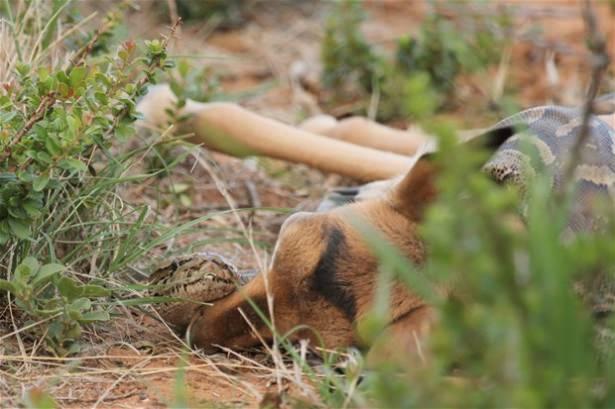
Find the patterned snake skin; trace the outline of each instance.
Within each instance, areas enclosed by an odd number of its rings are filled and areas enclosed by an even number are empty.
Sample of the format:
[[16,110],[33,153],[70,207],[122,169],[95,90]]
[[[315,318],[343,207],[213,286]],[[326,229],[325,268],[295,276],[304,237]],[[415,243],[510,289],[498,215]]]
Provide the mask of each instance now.
[[[568,161],[581,129],[582,109],[557,106],[544,106],[526,110],[503,120],[488,130],[484,135],[488,137],[500,133],[504,137],[511,135],[499,148],[482,169],[500,183],[512,183],[524,190],[538,172],[546,174],[549,178],[554,192],[561,191]],[[572,205],[567,221],[567,234],[598,229],[607,223],[599,217],[604,213],[595,211],[597,205],[606,205],[613,210],[615,201],[615,130],[600,118],[592,115],[589,122],[588,137],[581,151],[581,158],[574,172]],[[583,282],[576,282],[574,288],[576,292],[591,309],[596,319],[595,333],[597,345],[603,357],[613,356],[615,349],[615,334],[604,322],[615,310],[615,283],[608,272],[602,272]],[[599,99],[603,101],[615,101],[615,94],[609,94]]]
[[[505,141],[482,169],[499,182],[516,184],[523,188],[529,184],[537,172],[543,173],[550,177],[554,192],[562,189],[563,176],[572,150],[581,130],[582,116],[582,109],[557,106],[543,106],[526,110],[505,119],[486,131],[487,134],[507,132],[513,135]],[[600,221],[592,209],[597,200],[615,200],[615,130],[598,117],[592,116],[590,120],[587,141],[582,148],[581,160],[575,171],[573,205],[568,222],[568,229],[572,232],[595,229],[601,225]],[[614,93],[601,99],[615,97]]]

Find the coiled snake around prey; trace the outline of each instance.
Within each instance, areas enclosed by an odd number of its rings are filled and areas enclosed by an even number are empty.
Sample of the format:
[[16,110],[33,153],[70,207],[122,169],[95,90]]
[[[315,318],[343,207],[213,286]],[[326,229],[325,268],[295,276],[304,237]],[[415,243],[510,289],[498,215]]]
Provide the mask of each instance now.
[[[519,185],[523,189],[539,171],[551,178],[553,191],[561,190],[565,171],[570,157],[570,153],[578,137],[582,123],[582,109],[557,106],[544,106],[525,110],[501,121],[481,134],[497,138],[502,133],[509,137],[482,168],[498,182]],[[575,171],[573,182],[575,186],[573,204],[568,221],[567,230],[572,233],[600,228],[601,220],[593,209],[600,197],[615,202],[615,130],[597,116],[591,116],[589,122],[588,137],[582,149],[580,161]],[[160,269],[152,276],[157,288],[151,295],[172,296],[195,300],[200,303],[217,300],[236,290],[237,286],[245,283],[246,279],[230,263],[212,253],[199,253],[194,259],[184,258]],[[597,315],[615,311],[615,287],[605,281],[598,284],[592,283],[592,288],[577,288],[578,293],[590,304]],[[183,303],[168,303],[159,309],[162,317],[181,327],[188,322],[199,304]],[[321,210],[363,198],[360,189],[339,190],[338,195],[325,199],[327,206],[321,206]],[[615,93],[599,99],[605,101],[615,101]]]

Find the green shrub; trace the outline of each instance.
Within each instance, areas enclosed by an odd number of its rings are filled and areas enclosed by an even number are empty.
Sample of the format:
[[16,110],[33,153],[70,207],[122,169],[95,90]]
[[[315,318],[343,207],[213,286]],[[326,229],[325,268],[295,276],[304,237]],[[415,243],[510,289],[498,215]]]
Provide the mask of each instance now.
[[363,37],[360,31],[360,26],[365,16],[359,1],[353,0],[340,1],[335,4],[333,12],[327,18],[325,30],[325,34],[321,48],[321,58],[323,65],[323,74],[322,78],[324,86],[339,89],[346,87],[352,87],[353,83],[358,83],[362,90],[371,90],[374,84],[380,81],[379,69],[380,59]]
[[0,23],[1,41],[15,57],[0,63],[0,246],[3,261],[0,268],[0,287],[9,291],[24,319],[41,320],[40,333],[46,333],[49,346],[58,353],[74,352],[82,323],[108,319],[110,304],[99,300],[110,293],[106,276],[121,269],[144,252],[152,238],[147,238],[155,227],[145,223],[148,210],[146,206],[132,206],[119,199],[118,189],[128,183],[146,179],[152,175],[129,175],[128,170],[143,156],[145,147],[134,150],[120,149],[133,137],[136,99],[146,91],[146,86],[154,80],[156,73],[170,65],[166,58],[166,40],[146,41],[141,50],[133,41],[126,41],[114,50],[108,42],[118,21],[118,15],[109,15],[101,22],[98,30],[88,35],[71,37],[67,28],[79,24],[70,18],[70,1],[45,2],[40,1],[5,3],[7,20]]
[[73,352],[77,346],[76,342],[81,334],[81,325],[96,321],[104,321],[109,319],[108,312],[93,306],[97,298],[109,296],[111,291],[101,285],[91,284],[84,284],[63,274],[66,270],[63,265],[55,263],[46,264],[41,266],[35,258],[27,256],[15,270],[10,281],[0,279],[0,288],[9,292],[15,297],[15,304],[22,311],[34,318],[51,321],[46,327],[47,331],[46,339],[51,348],[58,352]]
[[[611,352],[615,344],[615,318],[601,315],[614,309],[615,213],[612,208],[605,208],[605,220],[609,220],[601,231],[581,233],[572,238],[564,234],[570,203],[553,194],[548,178],[538,177],[528,188],[524,201],[516,190],[496,185],[478,170],[486,155],[455,144],[450,130],[440,126],[438,132],[441,136],[439,158],[443,170],[439,181],[440,197],[430,209],[421,231],[430,254],[426,265],[419,268],[404,260],[393,247],[382,243],[377,234],[365,235],[381,258],[381,272],[408,284],[410,288],[434,304],[440,316],[436,329],[423,349],[429,356],[426,366],[399,353],[396,359],[370,369],[355,396],[357,402],[366,398],[375,407],[612,407],[615,403],[615,355]],[[385,319],[387,298],[383,297],[376,305],[371,320]],[[521,202],[526,216],[526,229],[518,225]],[[383,324],[372,323],[366,329],[373,328],[373,339]],[[442,296],[433,288],[450,288],[449,296]]]
[[[247,0],[175,0],[177,15],[187,22],[203,21],[204,19],[209,24],[214,23],[215,27],[221,29],[231,29],[242,25],[246,20],[245,11],[251,3]],[[165,1],[157,1],[152,3],[161,17],[168,18],[169,12],[169,3]]]
[[398,118],[415,118],[413,112],[407,109],[407,100],[415,95],[411,93],[419,82],[428,81],[427,87],[438,94],[431,112],[447,106],[447,102],[454,94],[456,78],[461,74],[475,72],[497,61],[505,44],[504,32],[509,24],[506,14],[502,14],[495,23],[480,16],[462,13],[464,25],[454,23],[434,11],[425,18],[416,37],[406,36],[399,38],[394,58],[387,58],[376,50],[361,34],[360,29],[364,16],[360,1],[348,0],[337,2],[328,17],[323,41],[321,47],[321,59],[323,63],[322,81],[324,86],[334,90],[335,98],[359,97],[364,99],[367,107],[369,94],[376,91],[379,96],[377,117],[382,120]]
[[168,82],[171,88],[178,100],[178,105],[181,109],[185,104],[187,99],[202,102],[209,102],[215,99],[220,91],[220,86],[219,79],[213,72],[211,68],[206,66],[198,68],[193,65],[186,59],[181,59],[177,61],[176,68],[172,70],[168,73]]

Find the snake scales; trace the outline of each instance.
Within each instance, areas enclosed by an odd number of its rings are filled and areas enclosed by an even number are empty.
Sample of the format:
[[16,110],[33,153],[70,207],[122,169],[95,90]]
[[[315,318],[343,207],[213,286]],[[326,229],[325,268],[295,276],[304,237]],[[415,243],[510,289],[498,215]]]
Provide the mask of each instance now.
[[[487,135],[506,131],[512,135],[503,143],[482,169],[498,182],[515,184],[523,188],[529,185],[538,172],[550,178],[553,191],[561,191],[564,187],[564,174],[570,158],[570,154],[579,136],[582,123],[582,113],[581,109],[558,106],[542,106],[528,109],[503,120],[488,130]],[[598,200],[615,200],[615,130],[597,116],[590,116],[587,140],[581,148],[581,159],[575,170],[572,204],[567,227],[570,233],[599,228],[603,223],[594,208]],[[611,94],[602,98],[615,98],[615,94]]]
[[[502,120],[487,131],[487,136],[503,132],[511,135],[499,148],[483,167],[484,171],[499,183],[512,183],[524,190],[539,172],[549,178],[554,192],[563,191],[566,168],[571,157],[571,152],[580,134],[583,114],[581,109],[558,106],[544,106],[529,109]],[[597,211],[597,206],[606,205],[613,210],[615,199],[615,130],[599,117],[593,115],[589,117],[587,140],[581,147],[580,159],[574,172],[571,203],[565,234],[572,234],[599,229],[605,225],[604,212]],[[596,336],[602,353],[611,355],[615,344],[615,334],[600,321],[615,311],[615,283],[608,272],[601,272],[590,279],[575,283],[575,290],[592,310],[598,321]],[[610,94],[598,99],[602,101],[615,101],[615,94]],[[613,104],[609,104],[610,112],[601,113],[613,113]]]

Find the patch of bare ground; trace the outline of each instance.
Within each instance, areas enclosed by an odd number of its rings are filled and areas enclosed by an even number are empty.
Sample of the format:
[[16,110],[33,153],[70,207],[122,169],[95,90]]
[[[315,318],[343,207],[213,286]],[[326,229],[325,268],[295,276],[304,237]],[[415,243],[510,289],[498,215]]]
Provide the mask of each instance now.
[[[19,401],[16,395],[23,393],[49,393],[59,406],[69,408],[150,408],[176,406],[217,408],[258,407],[261,402],[272,400],[282,403],[290,400],[317,403],[316,396],[307,379],[301,378],[293,363],[287,360],[282,368],[273,364],[270,355],[260,350],[244,351],[240,354],[230,351],[205,356],[189,350],[163,323],[147,314],[127,313],[122,317],[117,317],[112,324],[98,331],[88,333],[85,342],[88,346],[77,356],[62,358],[45,355],[21,355],[15,345],[0,350],[1,379],[0,384],[0,407],[16,407]],[[293,386],[289,380],[290,375],[293,379]]]

